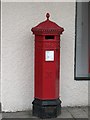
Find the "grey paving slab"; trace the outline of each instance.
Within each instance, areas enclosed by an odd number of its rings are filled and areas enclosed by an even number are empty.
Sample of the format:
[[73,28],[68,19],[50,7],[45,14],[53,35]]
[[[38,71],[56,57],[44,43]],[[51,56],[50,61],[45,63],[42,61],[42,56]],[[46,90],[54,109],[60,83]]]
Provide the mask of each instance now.
[[71,112],[67,112],[69,111],[65,108],[62,108],[61,111],[61,115],[60,115],[56,118],[73,118],[70,113]]
[[[31,111],[29,112],[22,112],[8,113],[3,113],[2,117],[5,118],[38,118],[33,116],[32,115]],[[72,118],[71,114],[65,109],[67,108],[62,108],[61,112],[61,116],[60,114],[57,118]]]
[[7,113],[2,113],[2,117],[5,118],[37,118],[33,116],[32,115],[31,111],[25,111],[23,112],[19,112]]
[[[66,118],[68,120],[68,118],[74,120],[77,118],[88,118],[88,113],[87,115],[88,109],[87,107],[80,108],[82,107],[70,108],[72,107],[63,107],[61,110],[61,116],[60,114],[57,118],[60,118],[60,120],[64,118]],[[32,111],[22,111],[24,112],[20,112],[8,113],[2,113],[2,117],[5,118],[38,118],[33,116],[32,115]],[[55,120],[55,118],[53,119],[51,120]],[[50,119],[45,119],[48,120]]]
[[0,113],[0,120],[1,120],[2,116],[2,113]]
[[88,114],[85,112],[87,111],[85,111],[80,107],[73,108],[69,107],[67,108],[69,112],[70,112],[74,119],[75,118],[88,118]]
[[82,107],[81,109],[86,112],[87,116],[89,112],[87,111],[89,111],[88,107]]

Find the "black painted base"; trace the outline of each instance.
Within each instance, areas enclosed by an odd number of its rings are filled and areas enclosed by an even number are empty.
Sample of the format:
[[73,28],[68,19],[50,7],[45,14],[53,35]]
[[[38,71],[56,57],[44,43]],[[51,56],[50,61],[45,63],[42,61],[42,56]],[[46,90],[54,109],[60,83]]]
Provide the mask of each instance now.
[[51,100],[44,100],[36,99],[36,97],[32,103],[33,104],[33,108],[32,112],[33,116],[36,116],[43,119],[48,118],[54,118],[58,116],[61,112],[61,101],[59,99]]

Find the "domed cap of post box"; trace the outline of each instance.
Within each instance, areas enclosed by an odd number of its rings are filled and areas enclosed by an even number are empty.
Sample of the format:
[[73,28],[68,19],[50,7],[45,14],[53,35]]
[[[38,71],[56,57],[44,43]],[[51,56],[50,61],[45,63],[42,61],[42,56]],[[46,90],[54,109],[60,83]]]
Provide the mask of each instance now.
[[31,29],[31,30],[33,33],[34,34],[40,35],[45,34],[63,34],[61,33],[65,30],[64,29],[56,24],[56,23],[49,20],[50,14],[48,13],[46,14],[47,20],[46,20],[43,22],[42,22],[36,26]]

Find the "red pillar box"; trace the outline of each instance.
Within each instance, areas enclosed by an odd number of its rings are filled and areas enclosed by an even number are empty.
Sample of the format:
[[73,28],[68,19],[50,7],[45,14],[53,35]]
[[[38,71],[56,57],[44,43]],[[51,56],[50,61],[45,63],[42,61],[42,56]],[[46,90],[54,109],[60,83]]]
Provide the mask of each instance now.
[[50,118],[57,117],[61,110],[61,102],[59,99],[59,79],[60,57],[60,34],[65,30],[59,26],[55,23],[49,20],[50,15],[49,16],[49,13],[46,14],[47,20],[39,24],[30,30],[35,34],[35,69],[34,79],[35,77],[34,86],[34,101],[32,102],[33,106],[33,115],[42,118]]

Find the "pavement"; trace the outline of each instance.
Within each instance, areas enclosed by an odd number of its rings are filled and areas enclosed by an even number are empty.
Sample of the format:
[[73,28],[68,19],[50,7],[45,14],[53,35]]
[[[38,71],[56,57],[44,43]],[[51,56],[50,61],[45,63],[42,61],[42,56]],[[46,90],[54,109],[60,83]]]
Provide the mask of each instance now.
[[[57,118],[62,119],[66,118],[66,120],[71,118],[73,120],[77,120],[78,118],[82,119],[81,118],[84,120],[87,120],[85,119],[89,120],[88,117],[88,107],[86,106],[82,107],[62,107],[61,111],[61,115],[60,115],[55,119],[59,119]],[[32,115],[32,111],[22,111],[20,112],[11,112],[13,113],[9,112],[11,113],[7,112],[9,113],[2,112],[2,115],[0,112],[0,117],[5,118],[30,118],[28,119],[33,118],[38,118],[33,116]],[[2,120],[4,120],[3,118]]]

